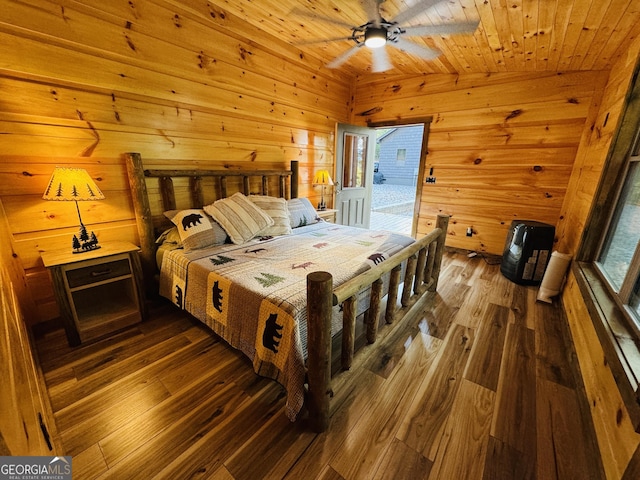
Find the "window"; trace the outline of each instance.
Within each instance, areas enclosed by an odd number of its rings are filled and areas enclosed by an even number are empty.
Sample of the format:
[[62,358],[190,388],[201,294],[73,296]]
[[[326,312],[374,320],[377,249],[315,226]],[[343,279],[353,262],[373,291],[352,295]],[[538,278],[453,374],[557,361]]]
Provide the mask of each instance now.
[[367,155],[367,135],[362,135],[349,133],[345,133],[344,142],[344,148],[343,185],[345,188],[364,187],[364,171]]
[[403,149],[397,149],[396,164],[396,165],[400,166],[404,166],[406,161],[406,149],[402,148]]
[[634,145],[623,169],[623,181],[620,189],[616,196],[615,207],[611,221],[605,233],[604,241],[597,259],[596,265],[620,306],[627,314],[635,330],[640,332],[640,308],[639,304],[640,288],[640,128],[635,135]]
[[604,352],[606,362],[612,373],[629,417],[636,431],[640,432],[640,164],[640,62],[636,70],[633,83],[626,97],[621,121],[611,146],[593,205],[572,270]]

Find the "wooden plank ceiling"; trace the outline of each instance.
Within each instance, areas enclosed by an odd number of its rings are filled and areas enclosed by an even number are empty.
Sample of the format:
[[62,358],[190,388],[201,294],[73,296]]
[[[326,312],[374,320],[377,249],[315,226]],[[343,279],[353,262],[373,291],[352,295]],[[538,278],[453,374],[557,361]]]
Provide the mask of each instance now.
[[[433,5],[434,0],[382,0],[379,9],[383,18],[391,21],[401,12],[420,4],[428,6],[404,25],[438,25],[456,22],[479,22],[474,34],[438,35],[404,38],[420,45],[436,49],[443,53],[434,60],[421,59],[388,46],[384,47],[393,66],[385,74],[554,71],[585,70],[609,70],[615,58],[623,52],[628,41],[640,33],[640,0],[443,0]],[[321,41],[351,35],[350,26],[364,25],[369,19],[368,13],[378,0],[244,0],[224,1],[214,1],[224,10],[300,49],[303,55],[316,57],[326,64],[353,46],[353,40]],[[355,55],[338,68],[339,72],[349,75],[371,74],[371,54],[368,48],[360,48]]]

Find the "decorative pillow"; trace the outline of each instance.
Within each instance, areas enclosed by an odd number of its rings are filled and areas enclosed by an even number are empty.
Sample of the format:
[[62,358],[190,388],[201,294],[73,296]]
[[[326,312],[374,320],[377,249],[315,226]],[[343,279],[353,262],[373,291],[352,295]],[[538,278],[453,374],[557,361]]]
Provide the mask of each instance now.
[[320,220],[315,209],[311,203],[307,198],[295,198],[287,201],[290,219],[290,227],[295,228],[315,223],[316,223]]
[[218,200],[212,204],[204,207],[205,212],[213,217],[227,233],[234,244],[242,244],[252,239],[261,231],[268,227],[273,225],[274,221],[270,216],[252,202],[242,193],[238,192],[230,197]]
[[161,245],[165,243],[169,243],[178,245],[182,248],[182,241],[180,237],[179,232],[176,226],[174,226],[164,231],[156,240],[155,243]]
[[279,198],[270,196],[256,195],[250,195],[249,198],[252,202],[266,213],[274,220],[274,224],[260,231],[258,235],[267,236],[275,236],[291,234],[292,231],[290,223],[289,213],[287,205],[287,201],[283,198]]
[[165,212],[165,216],[171,220],[176,226],[185,251],[199,249],[224,244],[228,238],[226,232],[201,209],[188,209],[186,210],[176,210]]

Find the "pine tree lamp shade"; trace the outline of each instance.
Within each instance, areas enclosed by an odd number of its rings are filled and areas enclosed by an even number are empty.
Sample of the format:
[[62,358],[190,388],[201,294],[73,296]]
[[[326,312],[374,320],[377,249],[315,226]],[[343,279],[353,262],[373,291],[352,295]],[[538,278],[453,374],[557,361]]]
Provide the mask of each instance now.
[[80,224],[79,236],[74,235],[72,242],[73,253],[79,253],[86,252],[100,248],[96,235],[92,231],[90,235],[82,221],[78,201],[90,201],[101,200],[105,198],[101,191],[85,169],[68,167],[55,167],[42,199],[48,200],[61,201],[75,201]]

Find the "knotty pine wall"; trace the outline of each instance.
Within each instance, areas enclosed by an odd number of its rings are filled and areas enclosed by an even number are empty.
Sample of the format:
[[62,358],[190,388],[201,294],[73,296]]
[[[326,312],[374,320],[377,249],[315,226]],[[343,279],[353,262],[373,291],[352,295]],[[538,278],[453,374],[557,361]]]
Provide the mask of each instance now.
[[[640,434],[636,433],[627,413],[615,380],[573,273],[569,272],[568,279],[562,295],[562,299],[569,323],[588,399],[607,479],[618,479],[622,477],[631,457],[640,445]],[[636,65],[640,60],[640,37],[636,37],[614,66],[604,91],[596,116],[584,135],[578,151],[558,226],[558,241],[557,248],[561,251],[575,254],[580,244],[581,236],[589,217],[602,173],[606,168],[607,155],[617,131]]]
[[5,210],[12,237],[12,251],[24,270],[35,308],[30,324],[57,317],[58,313],[47,271],[43,268],[39,253],[50,248],[71,248],[70,238],[77,230],[78,221],[74,203],[44,202],[41,197],[55,164],[85,167],[105,193],[105,201],[79,203],[84,223],[104,242],[118,238],[137,243],[137,234],[122,154],[132,151],[141,153],[146,166],[191,165],[209,169],[227,166],[255,169],[287,167],[292,159],[300,160],[301,194],[315,199],[321,194],[310,185],[314,170],[333,167],[335,123],[347,121],[350,83],[314,61],[300,57],[300,52],[201,1],[188,8],[163,0],[141,2],[88,0],[82,2],[30,0],[22,2],[3,2],[0,14],[0,84],[0,200]]
[[[15,260],[10,249],[11,238],[4,210],[0,204],[0,376],[3,380],[0,392],[0,450],[3,455],[40,455],[63,454],[58,438],[41,370],[34,360],[31,338],[23,320],[27,313],[20,308],[22,304],[32,304],[23,297],[28,294],[23,280],[24,276],[20,266]],[[53,445],[53,451],[49,450],[40,425],[46,426]]]
[[[410,121],[416,118],[432,116],[422,191],[417,232],[421,236],[433,228],[433,220],[438,213],[451,214],[447,244],[454,247],[501,255],[510,223],[516,219],[535,220],[555,225],[558,221],[580,141],[588,126],[588,120],[600,98],[608,72],[590,72],[499,73],[490,74],[391,76],[359,78],[356,84],[352,121],[359,124],[393,121]],[[432,167],[436,184],[424,184]],[[466,237],[467,227],[472,227],[473,237]]]

